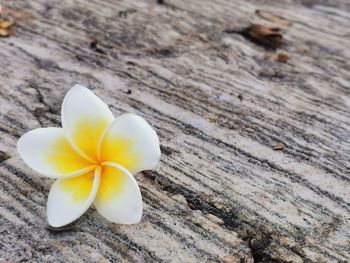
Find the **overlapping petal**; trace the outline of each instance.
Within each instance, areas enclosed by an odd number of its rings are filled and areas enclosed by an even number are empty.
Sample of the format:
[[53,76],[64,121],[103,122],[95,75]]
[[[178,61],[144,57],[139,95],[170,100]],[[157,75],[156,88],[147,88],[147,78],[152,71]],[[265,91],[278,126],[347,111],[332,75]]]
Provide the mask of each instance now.
[[133,174],[135,174],[143,170],[149,170],[154,168],[159,161],[160,157],[159,139],[156,133],[148,123],[141,117],[130,113],[129,113],[120,116],[114,120],[114,121],[109,127],[101,140],[99,147],[99,159],[102,161],[108,161],[116,163],[124,167]]
[[61,115],[62,121],[62,125],[66,133],[67,138],[74,149],[91,162],[97,162],[97,150],[100,139],[106,128],[113,122],[114,118],[108,106],[88,89],[79,85],[75,85],[66,95],[63,102]]
[[100,182],[100,176],[101,168],[98,168],[93,172],[74,177],[65,179],[58,179],[52,186],[48,197],[47,206],[47,216],[49,224],[54,227],[60,227],[70,223],[79,218],[92,204],[97,194]]
[[17,147],[19,153],[26,164],[39,173],[45,176],[55,178],[69,177],[88,172],[95,168],[87,161],[76,153],[76,152],[70,145],[65,137],[64,129],[60,128],[38,128],[25,134],[18,140]]
[[142,215],[142,197],[137,182],[131,173],[123,167],[117,164],[110,162],[103,163],[103,167],[99,190],[95,200],[94,204],[99,213],[112,222],[123,224],[134,224],[140,222]]

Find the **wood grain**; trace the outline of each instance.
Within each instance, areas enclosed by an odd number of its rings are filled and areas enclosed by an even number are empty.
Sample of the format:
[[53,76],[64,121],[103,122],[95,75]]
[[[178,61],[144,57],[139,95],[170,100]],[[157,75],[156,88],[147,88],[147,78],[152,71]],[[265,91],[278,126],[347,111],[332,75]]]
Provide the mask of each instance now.
[[[0,39],[0,150],[12,157],[0,159],[0,235],[0,262],[309,262],[346,262],[350,260],[350,203],[349,187],[350,173],[350,6],[348,0],[328,1],[309,0],[259,1],[190,0],[186,1],[165,0],[161,5],[157,1],[63,0],[0,1],[3,7],[28,13],[34,18],[21,20],[12,37]],[[134,112],[143,116],[153,125],[160,137],[162,153],[161,163],[155,171],[137,175],[144,201],[144,214],[141,224],[129,226],[110,224],[92,208],[68,230],[56,232],[46,226],[46,199],[52,180],[40,177],[23,163],[16,152],[16,142],[23,133],[38,127],[60,126],[60,106],[65,93],[76,83],[86,85],[109,104],[115,116],[125,112]],[[270,53],[236,33],[226,33],[229,29],[240,30],[254,23],[282,28],[284,43],[280,50],[289,55],[285,64],[275,61],[276,53]],[[255,14],[255,10],[262,10],[289,19],[291,26],[276,25]],[[277,143],[284,143],[284,149],[277,151],[273,149]],[[91,46],[91,38],[97,39]]]

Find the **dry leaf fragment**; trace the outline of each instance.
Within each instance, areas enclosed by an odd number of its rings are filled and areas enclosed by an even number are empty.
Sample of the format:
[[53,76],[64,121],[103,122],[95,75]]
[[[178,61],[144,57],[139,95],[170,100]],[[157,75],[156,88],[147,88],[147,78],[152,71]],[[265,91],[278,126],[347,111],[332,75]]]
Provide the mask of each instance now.
[[278,28],[274,28],[258,24],[254,24],[250,26],[241,31],[241,34],[246,38],[257,44],[269,49],[275,50],[282,45],[282,41],[283,37],[280,29]]
[[1,22],[0,20],[0,28],[3,29],[7,29],[13,26],[14,24],[15,26],[15,22],[6,20],[2,20]]
[[15,23],[16,22],[5,20],[0,20],[0,37],[7,37],[11,35],[12,35],[12,31],[9,30],[9,28],[13,26]]
[[279,53],[277,57],[277,61],[283,63],[287,62],[287,61],[289,58],[289,56],[285,53]]
[[207,116],[206,114],[206,118],[211,121],[217,121],[219,119],[218,116],[212,114],[208,114]]
[[273,150],[283,150],[285,146],[283,143],[277,143],[273,148]]
[[291,26],[292,24],[292,22],[280,16],[276,15],[273,14],[265,11],[257,10],[256,9],[256,14],[262,18],[272,22],[273,23],[278,24],[284,26]]
[[12,31],[8,30],[9,29],[4,29],[0,28],[0,37],[10,37],[8,36],[12,35]]

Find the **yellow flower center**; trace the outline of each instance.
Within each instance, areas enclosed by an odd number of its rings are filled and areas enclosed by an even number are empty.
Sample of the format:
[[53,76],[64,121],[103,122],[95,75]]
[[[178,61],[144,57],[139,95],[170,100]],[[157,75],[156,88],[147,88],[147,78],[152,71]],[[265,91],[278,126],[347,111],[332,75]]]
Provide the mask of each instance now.
[[73,133],[72,138],[77,148],[73,149],[67,139],[63,138],[54,142],[51,148],[52,152],[47,153],[46,157],[49,163],[58,171],[64,174],[68,174],[81,171],[80,175],[60,180],[61,187],[72,194],[73,199],[78,202],[85,200],[91,192],[95,176],[96,169],[100,170],[101,175],[98,193],[96,198],[102,201],[106,201],[118,193],[122,193],[124,183],[127,178],[124,172],[117,168],[108,164],[108,162],[114,163],[123,167],[129,171],[133,172],[140,159],[140,155],[136,153],[137,149],[134,149],[134,141],[124,135],[107,133],[100,144],[100,140],[108,124],[107,121],[102,120],[98,121],[84,120],[78,122]]
[[108,165],[108,162],[113,162],[126,168],[127,169],[133,168],[138,159],[136,154],[133,154],[130,150],[132,146],[132,141],[130,140],[118,138],[108,138],[102,142],[100,156],[95,156],[94,163],[83,158],[74,150],[66,139],[63,138],[53,143],[52,152],[47,153],[46,157],[49,163],[62,173],[67,174],[84,169],[88,170],[80,175],[60,180],[60,184],[63,189],[72,194],[74,202],[80,202],[84,200],[88,197],[92,190],[96,169],[101,168],[101,175],[98,193],[96,198],[102,201],[108,201],[115,195],[119,193],[123,193],[123,186],[127,178],[122,171],[114,167]]
[[[124,173],[118,169],[114,167],[101,164],[100,166],[96,166],[96,169],[101,166],[101,175],[99,188],[98,192],[97,197],[100,201],[107,201],[117,194],[120,194],[124,192],[123,186],[127,179]],[[61,187],[68,192],[72,194],[73,200],[77,202],[81,202],[87,198],[91,192],[93,184],[94,178],[94,171],[70,178],[64,179],[60,181]]]

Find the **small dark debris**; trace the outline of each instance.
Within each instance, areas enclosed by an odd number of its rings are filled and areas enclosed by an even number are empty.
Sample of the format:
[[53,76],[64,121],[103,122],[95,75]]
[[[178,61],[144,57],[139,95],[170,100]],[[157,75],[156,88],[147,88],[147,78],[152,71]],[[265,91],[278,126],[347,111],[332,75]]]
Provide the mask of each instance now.
[[123,11],[120,11],[118,14],[119,17],[126,18],[128,17],[128,15],[138,12],[137,11],[136,9],[127,9]]
[[45,108],[39,107],[40,108],[36,108],[33,113],[34,116],[37,117],[41,117],[45,115],[47,111],[46,110]]
[[220,53],[222,54],[218,54],[218,57],[222,59],[222,61],[223,59],[225,63],[228,64],[229,64],[230,61],[228,57],[227,56],[227,55]]
[[165,1],[163,0],[157,0],[157,3],[160,4],[165,4]]
[[55,60],[40,58],[35,58],[36,63],[40,68],[48,70],[53,69],[57,69],[59,67],[57,63],[57,62],[53,61]]
[[160,145],[161,152],[166,155],[169,156],[173,153],[173,149],[172,149],[169,147],[162,145]]
[[229,28],[230,29],[226,29],[222,32],[226,33],[231,34],[241,34],[242,30],[240,30]]
[[249,240],[249,246],[254,249],[258,250],[263,249],[268,245],[270,240],[267,238],[257,237],[255,237]]
[[80,231],[80,228],[77,227],[73,225],[69,225],[60,227],[53,227],[49,225],[48,225],[44,228],[47,230],[54,233],[67,232],[75,232]]
[[159,54],[165,57],[168,57],[172,55],[173,53],[174,52],[170,49],[165,48],[157,50]]
[[1,163],[6,160],[10,158],[12,158],[10,157],[12,156],[7,153],[3,151],[0,151],[0,163]]
[[191,203],[188,203],[188,207],[189,205],[190,209],[195,210],[196,208],[195,204]]
[[164,154],[168,156],[172,155],[174,153],[180,153],[180,151],[176,149],[168,147],[169,146],[160,145],[160,147],[162,154]]
[[151,170],[147,170],[140,172],[146,177],[154,181],[156,177],[155,176],[152,172]]
[[90,44],[90,48],[92,49],[96,49],[97,47],[97,40],[94,36],[91,40]]
[[243,101],[243,97],[240,93],[237,97],[241,102]]
[[126,92],[126,94],[130,95],[131,93],[132,95],[132,90],[130,89],[129,88]]
[[90,46],[90,48],[96,52],[101,54],[105,54],[105,51],[98,47],[98,41],[96,37],[94,35],[91,39]]
[[148,53],[155,56],[160,57],[171,57],[173,55],[174,51],[170,48],[164,47],[166,48],[156,48],[148,50]]
[[272,240],[272,238],[268,235],[264,235],[266,236],[257,236],[250,239],[249,238],[248,244],[251,250],[253,258],[254,258],[254,262],[286,262],[284,261],[280,261],[275,259],[270,255],[265,252],[270,245]]
[[76,54],[75,57],[78,61],[83,61],[81,62],[85,61],[85,58],[82,56],[78,54]]
[[264,70],[259,73],[259,76],[264,78],[275,79],[282,79],[286,76],[283,73],[277,70],[269,69],[265,70]]

